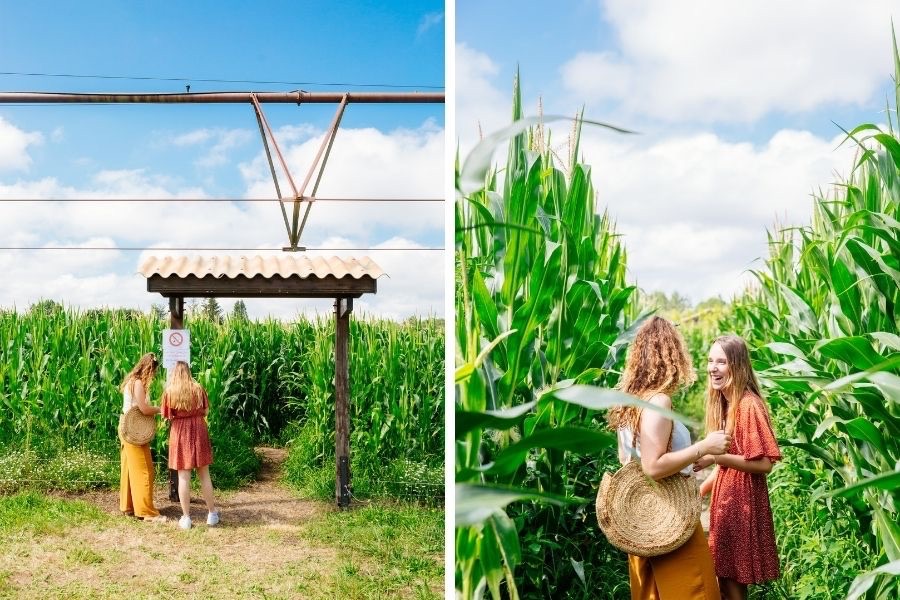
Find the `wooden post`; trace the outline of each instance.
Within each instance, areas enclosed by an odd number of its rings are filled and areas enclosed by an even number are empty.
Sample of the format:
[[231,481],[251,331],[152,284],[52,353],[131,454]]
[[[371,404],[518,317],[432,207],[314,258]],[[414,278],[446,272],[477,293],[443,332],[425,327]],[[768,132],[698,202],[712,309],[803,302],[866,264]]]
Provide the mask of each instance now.
[[[174,296],[169,298],[170,317],[170,329],[183,329],[184,303],[184,298],[180,296]],[[177,503],[179,502],[177,470],[169,469],[169,501]]]
[[339,508],[348,508],[350,501],[349,413],[349,320],[352,309],[352,298],[337,298],[335,302],[336,331],[335,338],[335,380],[336,468],[336,498]]

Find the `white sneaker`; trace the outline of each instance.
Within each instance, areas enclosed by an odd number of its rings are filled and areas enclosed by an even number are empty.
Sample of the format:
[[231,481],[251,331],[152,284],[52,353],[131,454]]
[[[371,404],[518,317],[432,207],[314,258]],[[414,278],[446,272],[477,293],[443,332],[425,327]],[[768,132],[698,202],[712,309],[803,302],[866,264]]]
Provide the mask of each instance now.
[[192,521],[190,517],[185,515],[180,518],[178,524],[180,529],[186,530],[190,529],[192,525]]
[[218,524],[220,520],[218,511],[212,511],[208,513],[207,521],[207,525],[214,526]]

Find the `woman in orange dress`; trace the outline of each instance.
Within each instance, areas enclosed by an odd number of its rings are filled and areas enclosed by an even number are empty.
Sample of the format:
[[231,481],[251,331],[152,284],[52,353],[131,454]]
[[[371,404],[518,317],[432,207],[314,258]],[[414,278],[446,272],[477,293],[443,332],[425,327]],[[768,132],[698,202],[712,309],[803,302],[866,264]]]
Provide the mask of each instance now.
[[[691,444],[690,433],[684,425],[664,417],[654,410],[645,411],[633,406],[616,406],[608,415],[609,426],[618,433],[620,459],[624,465],[632,455],[638,456],[644,473],[657,481],[680,472],[682,476],[693,477],[692,464],[705,454],[721,455],[730,444],[730,437],[723,431],[713,431],[704,439]],[[671,323],[659,317],[652,317],[638,331],[629,351],[619,389],[662,408],[672,409],[671,397],[677,389],[694,381],[696,376],[682,337]],[[707,541],[698,518],[691,537],[684,545],[666,554],[650,558],[628,555],[628,561],[632,600],[720,600],[720,594]]]
[[699,470],[716,463],[717,467],[700,487],[701,496],[712,492],[710,515],[709,544],[723,596],[728,600],[744,600],[747,596],[747,586],[777,579],[780,574],[773,522],[766,480],[766,475],[781,455],[750,359],[747,345],[743,339],[732,334],[717,338],[708,356],[709,376],[706,421],[707,430],[720,429],[724,423],[725,430],[733,434],[732,443],[727,453],[719,457],[705,456],[693,468]]
[[213,526],[219,523],[219,514],[216,510],[211,479],[209,473],[209,467],[212,463],[212,449],[205,419],[209,406],[208,394],[199,383],[194,380],[186,362],[177,361],[172,376],[165,389],[162,400],[162,416],[171,421],[169,448],[169,468],[178,471],[178,492],[183,515],[178,522],[181,529],[190,529],[192,525],[190,514],[190,482],[192,469],[196,469],[201,482],[201,488],[208,511],[207,524]]

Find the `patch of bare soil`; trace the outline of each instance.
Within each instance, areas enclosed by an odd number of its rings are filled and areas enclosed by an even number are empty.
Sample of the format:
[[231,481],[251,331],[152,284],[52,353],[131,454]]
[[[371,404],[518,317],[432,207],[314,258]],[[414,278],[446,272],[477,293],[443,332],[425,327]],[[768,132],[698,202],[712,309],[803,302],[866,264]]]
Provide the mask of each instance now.
[[[296,526],[326,512],[336,510],[333,506],[320,501],[307,500],[296,497],[277,481],[287,456],[287,451],[279,448],[260,447],[255,450],[262,460],[262,465],[255,481],[236,492],[216,493],[216,502],[222,521],[220,526],[268,525],[282,528]],[[96,505],[109,514],[119,515],[119,489],[75,493],[57,492],[58,497],[82,500]],[[158,510],[169,519],[177,520],[182,515],[180,504],[171,502],[168,497],[168,481],[156,481],[154,495],[154,503]],[[195,489],[192,493],[190,513],[194,523],[205,524],[206,508],[201,495]]]
[[277,482],[287,452],[273,448],[258,448],[263,464],[257,480],[235,493],[215,494],[222,521],[217,527],[206,527],[206,507],[198,492],[192,492],[191,515],[195,526],[188,532],[177,529],[181,506],[168,500],[168,486],[156,485],[155,506],[170,519],[165,524],[144,523],[119,513],[118,490],[55,494],[68,499],[77,499],[94,504],[116,518],[98,524],[68,528],[64,534],[14,536],[0,555],[0,597],[82,598],[133,597],[238,597],[262,595],[275,598],[322,597],[320,592],[340,563],[337,549],[310,544],[299,533],[304,524],[336,509],[324,502],[299,499]]

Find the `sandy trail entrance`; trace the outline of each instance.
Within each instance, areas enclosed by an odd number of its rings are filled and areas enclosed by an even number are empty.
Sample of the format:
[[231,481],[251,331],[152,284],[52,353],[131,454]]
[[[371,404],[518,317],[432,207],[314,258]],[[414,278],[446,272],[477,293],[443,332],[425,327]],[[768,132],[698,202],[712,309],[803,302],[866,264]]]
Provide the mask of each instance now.
[[[263,461],[257,479],[237,492],[216,492],[216,502],[221,514],[222,526],[269,525],[281,527],[295,527],[324,512],[336,510],[333,506],[320,501],[306,500],[296,497],[277,482],[288,452],[278,448],[260,447],[255,450]],[[59,497],[82,500],[95,504],[111,515],[119,515],[119,489],[114,489],[75,494],[59,493]],[[182,514],[180,504],[169,501],[167,482],[157,481],[154,496],[154,502],[158,510],[169,519],[177,521]],[[205,527],[206,507],[198,490],[192,490],[190,513],[195,525]]]
[[28,531],[14,537],[0,555],[1,596],[22,598],[221,597],[325,598],[332,572],[341,567],[336,549],[317,544],[301,534],[304,525],[337,509],[328,503],[297,498],[276,482],[287,453],[282,449],[260,448],[263,465],[257,481],[234,493],[216,493],[223,520],[219,527],[206,527],[206,508],[197,491],[192,493],[191,514],[195,526],[188,532],[177,528],[181,507],[168,500],[168,489],[158,484],[155,495],[156,507],[170,519],[166,524],[151,524],[121,515],[118,509],[118,489],[79,494],[60,494],[56,496],[85,501],[98,506],[111,517],[98,523],[67,528],[64,532],[38,535]]

